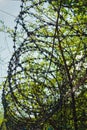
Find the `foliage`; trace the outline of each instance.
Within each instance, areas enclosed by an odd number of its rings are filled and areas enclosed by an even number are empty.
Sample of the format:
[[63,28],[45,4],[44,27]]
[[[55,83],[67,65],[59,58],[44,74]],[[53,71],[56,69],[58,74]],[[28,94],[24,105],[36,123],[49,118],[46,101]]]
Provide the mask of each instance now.
[[1,115],[0,113],[1,118],[0,116],[0,126],[3,120],[2,116]]
[[[47,2],[43,0],[41,1],[35,0],[37,1],[23,1],[21,7],[21,11],[17,19],[14,33],[13,38],[14,42],[22,44],[17,48],[14,46],[15,51],[9,63],[8,72],[8,77],[5,83],[3,91],[3,102],[5,113],[7,120],[7,127],[10,121],[15,126],[19,125],[18,124],[19,121],[21,125],[35,129],[39,126],[41,129],[53,127],[53,129],[58,130],[82,130],[86,129],[87,125],[87,120],[86,122],[87,114],[86,110],[87,106],[86,99],[87,101],[87,43],[86,45],[87,40],[86,35],[87,37],[86,23],[87,19],[86,14],[87,7],[86,6],[86,1],[77,0],[79,1],[77,2],[74,0],[67,0],[62,1],[62,0],[51,1]],[[81,121],[84,120],[84,122]]]

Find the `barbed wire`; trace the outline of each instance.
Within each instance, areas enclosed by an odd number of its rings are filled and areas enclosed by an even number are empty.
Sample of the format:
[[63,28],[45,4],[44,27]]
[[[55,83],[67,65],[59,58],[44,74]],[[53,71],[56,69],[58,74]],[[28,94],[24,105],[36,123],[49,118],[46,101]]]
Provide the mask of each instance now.
[[[68,105],[67,100],[73,104],[70,108],[74,122],[74,126],[76,130],[77,126],[77,117],[76,113],[75,102],[75,92],[80,87],[86,84],[85,81],[87,80],[86,67],[83,65],[86,64],[87,56],[87,47],[84,39],[87,35],[82,27],[86,27],[86,23],[80,22],[79,23],[76,17],[76,23],[69,19],[74,16],[72,13],[73,8],[68,7],[64,7],[64,3],[60,0],[54,4],[52,3],[50,4],[43,0],[34,2],[35,1],[26,1],[22,0],[21,7],[20,5],[21,10],[16,20],[16,24],[15,28],[13,42],[14,40],[14,52],[10,60],[8,68],[8,75],[5,82],[3,89],[3,93],[2,100],[4,108],[4,116],[7,120],[6,125],[8,130],[16,130],[25,128],[32,130],[38,129],[42,129],[45,123],[50,122],[50,120],[57,112],[61,110],[64,103]],[[17,36],[20,29],[21,46],[17,47],[16,44],[18,38]],[[66,15],[65,17],[62,10],[66,11]],[[67,14],[67,10],[69,10],[68,15],[69,18],[66,18]],[[79,30],[79,26],[81,27],[81,31]],[[63,119],[63,116],[60,117]]]

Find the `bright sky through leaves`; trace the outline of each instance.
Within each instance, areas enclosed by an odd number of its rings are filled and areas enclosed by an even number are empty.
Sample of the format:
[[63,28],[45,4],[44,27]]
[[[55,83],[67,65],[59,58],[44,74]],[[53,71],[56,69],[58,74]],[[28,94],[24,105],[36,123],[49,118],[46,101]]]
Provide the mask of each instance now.
[[[7,34],[1,31],[0,32],[0,42],[1,40],[0,45],[0,86],[1,84],[5,79],[4,80],[4,76],[8,75],[7,74],[7,71],[8,63],[12,54],[13,50],[12,48],[13,46],[13,42],[11,38],[10,37],[9,38]],[[20,1],[8,0],[0,0],[0,20],[3,21],[5,26],[12,28],[14,28],[15,24],[14,19],[15,21],[15,17],[12,16],[17,16],[19,12],[20,8]],[[1,92],[2,94],[1,90],[2,91],[0,88],[0,108],[1,106]],[[2,28],[2,24],[0,22],[0,29]]]

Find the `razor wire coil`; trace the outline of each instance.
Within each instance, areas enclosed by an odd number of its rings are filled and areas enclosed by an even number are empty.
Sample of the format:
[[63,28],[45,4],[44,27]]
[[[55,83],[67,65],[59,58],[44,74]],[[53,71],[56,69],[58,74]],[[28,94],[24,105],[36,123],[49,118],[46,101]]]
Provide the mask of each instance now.
[[[63,62],[61,57],[63,57],[62,50],[64,53],[69,71],[71,72],[71,82],[75,80],[75,77],[78,77],[77,73],[82,76],[85,73],[86,69],[84,65],[86,62],[86,55],[83,55],[80,59],[78,53],[87,53],[87,48],[86,44],[83,39],[87,34],[83,32],[81,32],[75,28],[75,23],[69,22],[69,20],[64,18],[63,14],[61,12],[62,8],[66,9],[61,0],[58,9],[56,6],[52,5],[51,9],[54,9],[55,16],[50,17],[50,13],[46,14],[46,2],[47,1],[37,2],[28,1],[26,2],[22,0],[21,11],[17,18],[16,23],[13,40],[14,42],[14,52],[10,60],[8,68],[8,76],[6,81],[4,85],[3,94],[3,104],[5,112],[4,115],[7,120],[7,126],[8,130],[12,129],[21,129],[24,127],[27,129],[36,129],[39,127],[40,130],[46,120],[50,118],[57,110],[61,105],[62,99],[64,100],[67,90],[70,90],[69,86],[69,82],[67,76],[67,71],[65,74],[66,66]],[[69,42],[74,42],[75,36],[80,42],[76,45],[69,45]],[[83,67],[83,71],[79,71],[78,67],[80,63],[81,64],[80,68]],[[77,47],[78,52],[72,50],[73,46]],[[80,51],[79,49],[80,43],[84,43]],[[16,42],[20,42],[20,46],[16,47]],[[69,57],[71,59],[71,63],[68,64]],[[64,33],[63,33],[62,29],[68,30]],[[87,26],[83,22],[81,26]],[[61,79],[58,78],[58,75],[61,75]],[[71,13],[72,15],[72,9],[69,8]],[[56,15],[58,15],[56,19],[54,19]],[[61,81],[59,81],[63,78],[62,84]],[[10,121],[13,125],[11,127]],[[84,48],[85,45],[85,50]]]

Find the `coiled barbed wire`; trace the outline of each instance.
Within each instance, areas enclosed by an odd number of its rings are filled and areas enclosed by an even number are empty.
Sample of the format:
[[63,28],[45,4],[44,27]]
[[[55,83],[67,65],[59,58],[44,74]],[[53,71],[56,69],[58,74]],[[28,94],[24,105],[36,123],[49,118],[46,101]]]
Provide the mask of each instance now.
[[[6,81],[4,85],[3,94],[3,103],[5,112],[4,116],[7,120],[6,127],[7,125],[8,130],[14,130],[26,128],[27,129],[34,130],[38,128],[41,129],[45,122],[51,118],[61,107],[63,102],[67,102],[67,98],[71,98],[70,94],[82,85],[85,84],[86,76],[87,78],[86,71],[87,67],[85,66],[87,58],[87,47],[85,42],[85,38],[87,35],[85,32],[86,24],[81,21],[78,21],[78,17],[74,16],[75,14],[72,4],[69,8],[65,3],[60,0],[60,2],[53,3],[49,4],[48,2],[44,1],[22,1],[21,10],[18,16],[16,23],[14,34],[14,53],[11,58],[9,63],[8,70],[8,76]],[[78,84],[79,80],[83,77],[81,84]],[[16,47],[16,43],[19,43],[20,45],[17,49]],[[76,89],[70,88],[71,83],[74,85],[72,85]],[[75,22],[71,19],[72,17],[77,21]],[[81,30],[82,31],[78,30],[80,25]],[[76,8],[79,6],[77,3]],[[64,11],[66,12],[64,17]],[[68,12],[67,14],[67,10],[69,10]]]

